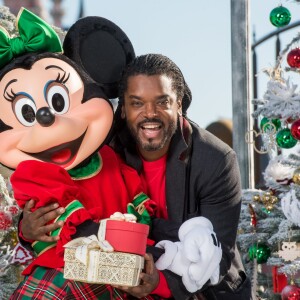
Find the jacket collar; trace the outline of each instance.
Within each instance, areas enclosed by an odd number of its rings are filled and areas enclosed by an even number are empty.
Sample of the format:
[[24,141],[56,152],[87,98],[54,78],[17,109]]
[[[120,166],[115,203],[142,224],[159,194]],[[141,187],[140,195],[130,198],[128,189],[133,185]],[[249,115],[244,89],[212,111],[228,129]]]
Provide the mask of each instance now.
[[177,127],[182,130],[177,130],[171,142],[167,163],[166,176],[166,202],[168,210],[168,218],[173,221],[182,222],[186,216],[185,215],[189,192],[189,175],[188,165],[190,154],[192,147],[192,128],[190,124],[186,119],[182,118],[179,122],[183,125]]
[[170,146],[168,153],[168,157],[175,159],[177,159],[186,163],[187,162],[191,146],[192,138],[192,128],[190,124],[186,118],[180,117],[178,121],[177,129],[171,141]]

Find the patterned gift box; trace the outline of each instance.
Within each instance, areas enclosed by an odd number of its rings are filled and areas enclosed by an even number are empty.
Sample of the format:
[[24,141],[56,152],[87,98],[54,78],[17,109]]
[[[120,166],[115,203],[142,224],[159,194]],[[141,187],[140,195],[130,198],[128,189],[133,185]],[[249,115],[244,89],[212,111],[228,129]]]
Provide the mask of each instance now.
[[140,284],[139,275],[144,266],[144,258],[141,256],[133,254],[118,252],[104,252],[99,249],[88,249],[85,254],[87,260],[83,262],[76,257],[76,248],[67,246],[66,244],[64,256],[65,263],[64,272],[64,278],[79,281],[91,283],[96,283],[111,284],[127,286],[136,286]]

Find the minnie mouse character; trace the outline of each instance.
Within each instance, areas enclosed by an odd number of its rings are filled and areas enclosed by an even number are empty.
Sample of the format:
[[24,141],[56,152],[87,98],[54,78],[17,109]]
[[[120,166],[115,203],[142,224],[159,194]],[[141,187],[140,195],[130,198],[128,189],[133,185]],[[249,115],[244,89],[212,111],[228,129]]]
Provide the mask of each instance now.
[[[70,292],[73,296],[72,284],[62,278],[61,269],[64,265],[63,258],[63,245],[85,230],[85,235],[98,230],[98,220],[108,217],[116,211],[126,212],[127,204],[133,201],[138,204],[149,198],[142,192],[139,178],[136,172],[124,164],[110,147],[105,146],[110,132],[113,120],[113,108],[108,99],[117,97],[117,86],[123,69],[135,56],[133,48],[128,38],[122,30],[110,21],[99,17],[87,17],[76,22],[67,33],[62,47],[58,36],[49,25],[26,9],[22,9],[17,19],[20,36],[11,39],[4,30],[0,30],[0,162],[7,167],[15,170],[11,178],[15,198],[22,209],[31,198],[36,201],[35,209],[55,201],[65,207],[65,212],[59,219],[65,221],[62,229],[51,232],[51,235],[60,235],[58,243],[33,242],[32,246],[37,254],[36,258],[22,274],[31,276],[24,279],[32,287],[26,291],[24,281],[14,295],[19,298],[23,294],[30,298],[41,299],[50,286],[46,286],[42,292],[37,285],[47,274],[59,279],[54,288],[51,282],[52,293],[62,299]],[[97,293],[103,292],[98,284]],[[89,294],[91,299],[97,294]]]

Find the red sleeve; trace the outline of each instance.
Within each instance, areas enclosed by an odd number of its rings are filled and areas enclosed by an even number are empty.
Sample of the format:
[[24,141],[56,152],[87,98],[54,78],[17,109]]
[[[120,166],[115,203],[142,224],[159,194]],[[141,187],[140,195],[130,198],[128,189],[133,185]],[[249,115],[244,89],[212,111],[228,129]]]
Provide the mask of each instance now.
[[57,254],[63,255],[64,249],[64,245],[72,239],[71,237],[76,233],[76,227],[80,224],[81,224],[85,221],[91,219],[90,215],[86,209],[83,208],[76,211],[64,221],[64,224],[59,234],[60,238],[57,242],[57,251],[56,249]]
[[41,207],[54,202],[58,202],[62,206],[66,206],[71,201],[79,198],[79,190],[75,185],[67,171],[56,165],[43,162],[30,160],[21,162],[11,177],[11,182],[14,193],[14,197],[21,208],[24,208],[26,202],[32,199],[36,201],[35,208]]
[[171,298],[172,296],[171,292],[168,285],[165,277],[161,271],[159,271],[159,283],[155,290],[151,292],[153,293],[150,294],[154,294],[159,296],[163,298]]
[[[76,226],[91,218],[90,215],[80,202],[80,195],[78,187],[75,184],[66,170],[57,165],[38,161],[32,161],[34,160],[21,162],[11,177],[11,181],[14,192],[14,196],[18,204],[22,208],[24,208],[26,202],[32,199],[36,201],[34,210],[45,205],[56,202],[67,209],[63,216],[64,225],[59,234],[61,239],[57,242],[57,250],[60,254],[63,250],[62,246],[67,242],[71,240],[71,236],[76,233]],[[74,201],[79,205],[74,207],[70,206]]]

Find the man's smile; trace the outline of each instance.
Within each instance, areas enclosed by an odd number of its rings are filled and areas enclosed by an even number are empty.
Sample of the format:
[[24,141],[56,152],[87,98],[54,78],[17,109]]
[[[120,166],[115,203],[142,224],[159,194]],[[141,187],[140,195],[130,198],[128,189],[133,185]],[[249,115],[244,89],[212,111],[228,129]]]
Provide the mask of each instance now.
[[146,139],[154,139],[158,137],[161,131],[163,125],[155,123],[147,123],[142,126],[140,126],[142,134]]
[[146,119],[138,124],[138,128],[141,129],[141,134],[147,139],[154,139],[158,137],[163,127],[163,122],[159,119]]
[[157,130],[161,129],[162,126],[159,124],[153,124],[149,123],[151,124],[146,124],[140,127],[143,129],[150,130]]

